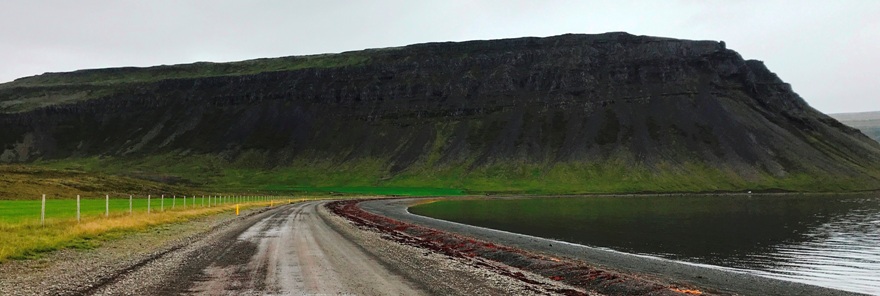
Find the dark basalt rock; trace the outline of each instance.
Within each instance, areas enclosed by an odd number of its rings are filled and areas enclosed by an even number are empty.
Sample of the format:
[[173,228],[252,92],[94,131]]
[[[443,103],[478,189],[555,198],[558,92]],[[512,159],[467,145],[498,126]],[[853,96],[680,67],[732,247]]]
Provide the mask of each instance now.
[[[0,102],[25,99],[47,89],[70,88],[87,93],[105,91],[105,96],[0,115],[0,162],[17,162],[87,156],[138,156],[175,151],[220,154],[232,158],[244,151],[260,151],[274,160],[264,166],[283,165],[294,159],[322,159],[339,163],[366,158],[384,159],[392,175],[420,163],[432,166],[463,165],[472,168],[499,162],[552,164],[562,162],[599,162],[614,157],[645,165],[674,167],[690,162],[725,168],[747,178],[761,174],[781,176],[797,172],[819,172],[843,175],[857,175],[880,169],[880,144],[812,108],[760,61],[745,60],[721,42],[681,40],[609,33],[451,43],[432,43],[340,54],[366,56],[367,62],[355,65],[225,76],[158,79],[106,86],[79,83],[0,88]],[[59,80],[100,71],[122,75],[147,70],[121,68],[54,74]]]

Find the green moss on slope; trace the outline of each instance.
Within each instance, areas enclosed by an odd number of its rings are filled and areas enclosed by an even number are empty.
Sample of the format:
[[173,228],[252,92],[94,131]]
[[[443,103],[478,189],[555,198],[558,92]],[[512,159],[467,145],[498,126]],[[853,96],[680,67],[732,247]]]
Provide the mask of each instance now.
[[[611,159],[604,163],[572,163],[540,164],[516,162],[501,162],[469,169],[469,163],[441,166],[420,165],[396,175],[390,175],[383,159],[366,159],[351,161],[341,164],[330,161],[301,160],[271,169],[243,166],[241,162],[225,160],[214,155],[190,155],[184,156],[167,154],[135,159],[89,158],[37,163],[39,166],[100,172],[143,178],[177,180],[208,191],[224,191],[325,192],[422,196],[470,194],[569,194],[663,192],[715,192],[760,191],[831,192],[874,190],[880,187],[871,177],[842,179],[801,173],[779,177],[761,175],[746,179],[738,175],[731,169],[714,167],[699,163],[663,164],[653,167],[634,165],[627,159],[620,157]],[[131,171],[131,167],[138,167],[139,171]]]

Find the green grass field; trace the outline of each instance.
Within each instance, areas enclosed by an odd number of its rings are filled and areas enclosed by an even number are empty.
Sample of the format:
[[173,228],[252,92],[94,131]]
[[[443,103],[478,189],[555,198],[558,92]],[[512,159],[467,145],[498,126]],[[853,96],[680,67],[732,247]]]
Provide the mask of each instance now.
[[275,186],[267,186],[266,189],[274,191],[293,192],[297,192],[309,194],[313,193],[317,194],[338,193],[358,195],[373,195],[396,196],[424,196],[428,197],[443,196],[458,196],[466,194],[464,190],[458,189],[423,187],[381,187],[353,186],[349,187],[341,186],[315,187],[296,187],[273,185]]
[[[13,223],[38,223],[40,218],[41,200],[0,200],[0,222]],[[150,204],[151,212],[169,211],[190,209],[194,207],[208,207],[209,197],[204,197],[204,206],[201,195],[194,200],[189,196],[184,200],[183,196],[174,197],[168,195],[164,200],[160,197],[150,198]],[[68,220],[76,218],[76,199],[46,199],[46,221]],[[81,200],[81,218],[105,216],[105,199],[85,198]],[[127,197],[111,197],[109,202],[110,214],[114,216],[125,215],[129,213],[129,201]],[[147,212],[148,204],[147,198],[133,198],[131,206],[133,214],[143,214]],[[224,204],[233,204],[233,200],[225,200]],[[215,203],[220,201],[215,199]]]
[[397,174],[387,173],[386,160],[376,159],[363,159],[340,163],[301,160],[273,168],[254,167],[247,164],[262,163],[268,160],[255,156],[230,161],[213,155],[188,155],[184,157],[167,154],[136,158],[91,158],[38,162],[35,166],[48,170],[77,171],[114,175],[122,175],[133,167],[153,175],[177,177],[192,184],[201,184],[199,189],[208,192],[271,192],[275,194],[327,194],[334,193],[368,195],[429,196],[450,196],[472,194],[534,194],[538,195],[561,194],[704,192],[769,191],[840,192],[871,190],[880,188],[873,176],[836,178],[816,173],[792,173],[783,177],[757,174],[747,179],[737,174],[733,168],[713,166],[701,163],[659,164],[654,167],[633,165],[631,160],[621,157],[609,160],[605,163],[560,163],[556,164],[514,163],[501,163],[467,169],[468,163],[437,167],[420,164]]

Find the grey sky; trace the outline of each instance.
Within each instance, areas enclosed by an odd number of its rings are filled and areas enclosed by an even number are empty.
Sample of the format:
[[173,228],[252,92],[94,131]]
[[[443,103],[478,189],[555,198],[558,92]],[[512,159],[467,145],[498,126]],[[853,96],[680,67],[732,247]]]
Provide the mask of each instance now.
[[417,0],[361,1],[323,0],[301,1],[224,1],[124,0],[32,1],[3,0],[0,7],[0,82],[42,73],[91,68],[187,63],[198,61],[219,62],[257,58],[335,52],[436,41],[452,41],[615,31],[688,39],[721,40],[748,59],[761,59],[815,108],[828,113],[880,110],[880,1],[869,0],[829,1],[710,1],[692,0],[670,1],[585,1]]

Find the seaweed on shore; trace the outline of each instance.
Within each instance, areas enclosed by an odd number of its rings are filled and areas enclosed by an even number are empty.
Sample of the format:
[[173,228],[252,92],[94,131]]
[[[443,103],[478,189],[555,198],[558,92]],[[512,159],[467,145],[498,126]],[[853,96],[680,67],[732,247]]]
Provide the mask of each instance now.
[[[357,205],[364,200],[351,200],[328,203],[327,207],[335,214],[345,218],[361,228],[373,230],[381,233],[382,237],[399,243],[426,249],[454,258],[473,259],[476,265],[530,284],[542,286],[539,282],[530,279],[519,271],[507,269],[489,263],[495,262],[540,275],[588,291],[593,291],[606,295],[706,295],[710,294],[695,287],[676,285],[670,285],[635,275],[631,275],[594,267],[584,262],[536,254],[513,248],[403,222],[364,211]],[[580,291],[569,289],[556,289],[544,286],[548,292],[566,295],[589,295]]]

